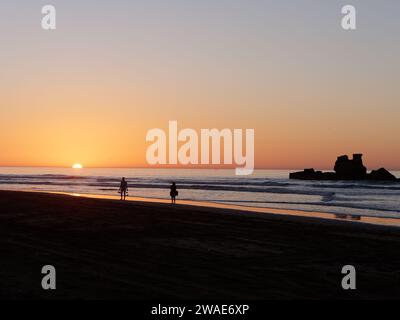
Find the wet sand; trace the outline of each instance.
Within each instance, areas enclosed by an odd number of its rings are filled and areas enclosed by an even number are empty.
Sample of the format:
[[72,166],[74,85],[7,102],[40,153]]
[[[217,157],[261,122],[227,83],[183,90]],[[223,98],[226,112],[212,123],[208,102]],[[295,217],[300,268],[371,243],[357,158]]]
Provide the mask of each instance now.
[[[314,211],[309,211],[290,209],[283,209],[260,207],[238,205],[220,202],[197,201],[193,200],[179,200],[179,204],[194,206],[206,207],[227,209],[238,210],[247,215],[252,212],[259,213],[265,213],[283,215],[288,215],[302,217],[309,217],[344,221],[344,220],[362,223],[365,223],[381,225],[396,226],[400,227],[400,218],[394,218],[373,216],[344,214],[339,214]],[[82,197],[98,199],[106,199],[119,200],[120,196],[94,194],[65,193],[67,192],[48,192],[54,194],[71,195],[77,197]],[[170,203],[169,199],[134,197],[128,196],[125,201],[149,202],[152,203]],[[29,192],[38,192],[36,191],[26,191]]]
[[[289,215],[248,212],[228,209],[163,203],[98,199],[51,194],[0,191],[0,299],[28,299],[32,298],[59,299],[81,298],[86,299],[306,299],[334,298],[339,299],[400,299],[400,228]],[[348,263],[357,268],[357,291],[344,291],[341,287],[341,267]],[[57,290],[44,292],[41,287],[41,267],[48,264],[55,265],[57,272]]]

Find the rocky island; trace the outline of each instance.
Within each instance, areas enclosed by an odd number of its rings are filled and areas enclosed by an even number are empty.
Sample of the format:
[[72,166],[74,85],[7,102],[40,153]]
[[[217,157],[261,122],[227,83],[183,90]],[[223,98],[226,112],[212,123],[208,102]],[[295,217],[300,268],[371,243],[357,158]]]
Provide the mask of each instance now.
[[317,171],[312,168],[308,169],[304,169],[304,171],[296,172],[288,174],[290,179],[311,180],[362,180],[385,181],[400,181],[400,179],[398,179],[385,168],[381,168],[377,170],[373,170],[369,173],[367,173],[367,168],[363,165],[362,158],[362,154],[353,154],[353,159],[351,159],[346,155],[339,156],[336,161],[334,168],[334,172],[327,172]]

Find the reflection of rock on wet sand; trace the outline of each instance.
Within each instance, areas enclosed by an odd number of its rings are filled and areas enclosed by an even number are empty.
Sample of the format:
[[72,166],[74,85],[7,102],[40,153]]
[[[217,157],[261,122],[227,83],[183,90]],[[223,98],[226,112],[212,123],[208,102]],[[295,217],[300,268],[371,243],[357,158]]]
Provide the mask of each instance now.
[[329,172],[315,171],[313,168],[298,172],[290,173],[289,177],[290,179],[313,180],[363,180],[386,181],[398,181],[398,179],[383,167],[377,170],[373,170],[368,175],[367,168],[363,165],[362,158],[362,154],[354,154],[353,159],[349,159],[347,155],[339,156],[336,161],[334,168],[334,172]]
[[335,217],[339,219],[354,220],[359,221],[361,220],[361,216],[356,215],[344,214],[335,214]]

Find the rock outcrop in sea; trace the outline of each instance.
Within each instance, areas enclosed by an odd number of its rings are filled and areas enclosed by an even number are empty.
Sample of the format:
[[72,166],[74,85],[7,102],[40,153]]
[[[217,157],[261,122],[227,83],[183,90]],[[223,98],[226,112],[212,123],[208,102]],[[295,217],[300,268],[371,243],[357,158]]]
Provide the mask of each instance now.
[[381,168],[377,170],[373,170],[369,173],[367,173],[367,168],[363,165],[362,154],[354,154],[352,160],[346,155],[339,156],[336,161],[334,168],[334,172],[327,172],[317,171],[312,168],[298,172],[290,173],[289,177],[290,179],[311,180],[362,180],[385,181],[400,181],[400,179],[398,179],[385,168]]

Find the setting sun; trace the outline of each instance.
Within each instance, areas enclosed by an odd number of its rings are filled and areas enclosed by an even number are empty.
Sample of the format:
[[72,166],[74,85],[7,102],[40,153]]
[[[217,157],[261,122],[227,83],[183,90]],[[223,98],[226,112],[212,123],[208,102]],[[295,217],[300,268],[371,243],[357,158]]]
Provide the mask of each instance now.
[[82,169],[83,167],[81,164],[77,163],[73,165],[72,168],[75,169]]

